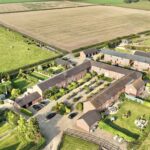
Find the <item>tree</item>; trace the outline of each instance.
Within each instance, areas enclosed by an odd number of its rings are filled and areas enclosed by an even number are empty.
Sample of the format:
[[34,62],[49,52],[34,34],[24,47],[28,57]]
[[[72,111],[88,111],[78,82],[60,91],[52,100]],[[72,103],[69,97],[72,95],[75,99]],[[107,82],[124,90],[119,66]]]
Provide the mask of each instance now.
[[20,69],[17,77],[22,77],[23,73],[23,71],[24,70]]
[[16,113],[15,113],[11,111],[8,111],[6,115],[7,120],[9,124],[13,127],[17,125],[18,123],[17,124],[19,117]]
[[25,143],[26,142],[34,142],[38,143],[39,139],[43,136],[41,136],[39,126],[37,121],[36,118],[30,118],[27,122],[21,115],[20,118],[18,121],[18,126],[17,128],[18,132],[17,132],[19,137],[21,141]]
[[28,141],[32,141],[31,142],[33,141],[37,143],[38,143],[39,139],[40,138],[41,138],[40,130],[39,127],[38,122],[36,118],[30,118],[28,122],[27,123],[27,133],[26,133]]
[[24,117],[20,116],[20,119],[18,121],[18,125],[17,129],[18,133],[17,131],[19,139],[23,142],[25,142],[23,143],[27,142],[27,138],[26,134],[28,129],[27,127],[27,123]]
[[18,97],[19,96],[21,92],[20,89],[12,89],[11,93],[11,97],[14,99]]

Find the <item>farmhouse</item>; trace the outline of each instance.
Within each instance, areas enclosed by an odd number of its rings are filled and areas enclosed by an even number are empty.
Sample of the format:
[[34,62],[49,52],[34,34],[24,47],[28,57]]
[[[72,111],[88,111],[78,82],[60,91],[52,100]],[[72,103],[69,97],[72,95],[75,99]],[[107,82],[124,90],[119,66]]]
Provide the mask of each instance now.
[[88,112],[83,115],[77,120],[76,125],[80,128],[88,132],[90,132],[97,124],[100,119],[100,115],[99,112],[95,111],[96,110],[92,110]]
[[16,102],[15,105],[16,107],[20,108],[21,107],[26,108],[41,100],[42,99],[41,95],[37,92],[32,92],[34,93],[31,93],[20,98],[18,98],[14,101]]
[[105,63],[95,61],[91,61],[91,70],[97,72],[99,74],[103,74],[107,77],[109,77],[117,80],[118,79],[119,79],[125,75],[126,75],[132,72],[131,70],[125,69],[123,68],[110,65],[109,65]]
[[91,48],[84,51],[81,51],[80,54],[81,59],[84,59],[92,57],[94,55],[98,54],[99,52],[99,50],[95,48]]
[[137,80],[135,80],[132,84],[132,82],[126,85],[125,90],[127,94],[135,96],[135,95],[138,96],[142,94],[145,88],[145,84],[143,80],[141,78]]
[[55,61],[55,62],[57,65],[61,65],[65,67],[65,68],[69,68],[70,67],[70,63],[68,61],[61,58],[57,58]]
[[90,66],[90,61],[86,61],[81,64],[62,73],[55,76],[54,77],[44,81],[40,83],[33,87],[33,91],[36,91],[42,96],[44,92],[54,86],[63,87],[65,87],[70,83],[74,81],[76,81],[82,78],[89,70],[91,65]]
[[135,51],[134,55],[136,55],[146,57],[150,58],[150,52],[137,51]]
[[135,96],[139,96],[135,94],[140,94],[143,87],[143,85],[140,90],[139,87],[134,86],[134,81],[138,82],[135,84],[141,84],[141,80],[142,74],[141,74],[137,72],[131,72],[130,74],[123,77],[118,80],[110,85],[110,86],[101,92],[97,94],[84,103],[84,112],[88,112],[89,110],[93,110],[95,109],[101,111],[105,109],[111,105],[116,101],[117,101],[121,93],[126,92],[128,93],[128,91],[126,91],[126,85],[130,83],[130,87],[131,89],[129,94],[131,94]]
[[124,66],[122,67],[129,66],[130,66],[135,69],[139,71],[150,70],[150,59],[146,57],[142,56],[129,54],[117,52],[112,50],[104,49],[103,49],[99,52],[105,55],[104,56],[103,61],[106,62],[110,62],[115,65]]

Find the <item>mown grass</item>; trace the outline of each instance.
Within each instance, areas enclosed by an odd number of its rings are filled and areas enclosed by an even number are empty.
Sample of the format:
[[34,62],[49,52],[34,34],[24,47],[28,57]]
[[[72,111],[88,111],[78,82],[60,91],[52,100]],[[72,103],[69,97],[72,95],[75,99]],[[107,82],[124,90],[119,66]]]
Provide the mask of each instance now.
[[45,50],[35,45],[32,41],[28,39],[23,37],[22,35],[12,31],[10,31],[2,27],[0,27],[0,58],[0,72],[4,72],[19,68],[19,67],[23,67],[23,66],[32,64],[49,58],[52,58],[58,55],[58,53],[49,50]]
[[19,89],[20,89],[22,93],[26,91],[27,89],[27,88],[31,87],[37,83],[39,81],[35,78],[30,78],[30,77],[27,79],[25,79],[21,77],[20,78],[16,78],[12,80],[12,84],[14,88]]
[[150,146],[150,133],[148,136],[144,141],[138,150],[149,150]]
[[[138,128],[136,127],[135,123],[134,123],[136,119],[144,115],[147,120],[149,120],[150,114],[150,112],[149,107],[147,107],[141,104],[131,101],[126,100],[122,105],[117,114],[111,116],[115,116],[116,120],[113,122],[111,122],[107,121],[109,120],[108,118],[101,122],[101,120],[99,126],[103,129],[108,131],[114,134],[114,135],[117,134],[121,136],[125,139],[130,142],[134,140],[136,140],[141,136],[143,135],[142,131]],[[131,112],[131,116],[127,118],[122,116],[125,114],[130,110]]]
[[17,135],[16,130],[13,130],[9,124],[7,123],[1,123],[0,126],[0,136],[2,136],[2,138],[0,140],[0,150],[18,150],[16,149],[21,150],[29,150],[31,149],[38,150],[43,147],[45,143],[45,139],[42,137],[37,144],[32,142],[26,143],[21,142]]
[[0,136],[1,136],[5,133],[10,129],[10,125],[7,123],[0,123]]
[[59,150],[98,150],[99,148],[99,146],[93,143],[91,143],[82,139],[78,138],[68,135],[64,134],[66,135],[63,136],[62,143]]

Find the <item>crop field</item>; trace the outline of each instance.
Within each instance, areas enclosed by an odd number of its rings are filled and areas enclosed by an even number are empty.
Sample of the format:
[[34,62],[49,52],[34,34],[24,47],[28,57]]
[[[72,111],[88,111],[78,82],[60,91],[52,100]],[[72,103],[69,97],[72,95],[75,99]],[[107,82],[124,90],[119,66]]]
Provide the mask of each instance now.
[[18,31],[28,35],[51,45],[70,52],[81,47],[83,47],[99,43],[108,40],[121,36],[129,35],[130,34],[144,31],[150,29],[150,12],[141,10],[130,9],[117,7],[107,6],[92,6],[88,7],[84,7],[60,9],[41,11],[28,12],[7,14],[0,14],[0,22],[5,25]]
[[11,70],[16,69],[23,66],[35,63],[46,59],[55,57],[59,55],[60,54],[53,51],[43,49],[37,46],[28,39],[23,37],[23,36],[15,32],[10,31],[2,27],[0,27],[0,66],[0,72],[10,71]]
[[42,1],[44,2],[35,2],[19,3],[0,4],[0,13],[16,12],[29,11],[42,10],[62,8],[74,7],[89,6],[93,4],[86,3],[65,1],[52,1],[46,2]]
[[16,3],[29,2],[34,2],[45,1],[49,1],[47,0],[0,0],[0,3]]

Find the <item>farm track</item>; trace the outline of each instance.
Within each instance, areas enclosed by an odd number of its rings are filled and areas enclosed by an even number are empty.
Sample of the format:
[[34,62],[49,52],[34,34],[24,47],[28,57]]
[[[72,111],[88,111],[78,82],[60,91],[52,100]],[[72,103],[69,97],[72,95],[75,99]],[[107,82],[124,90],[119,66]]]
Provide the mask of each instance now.
[[61,9],[57,9],[41,11],[26,12],[20,13],[0,14],[0,23],[3,25],[34,38],[38,40],[48,44],[54,47],[65,50],[69,52],[78,48],[96,44],[105,41],[113,39],[117,37],[125,36],[131,34],[141,32],[150,29],[150,12],[142,10],[138,10],[132,9],[109,6],[92,6],[88,7],[81,7]]

